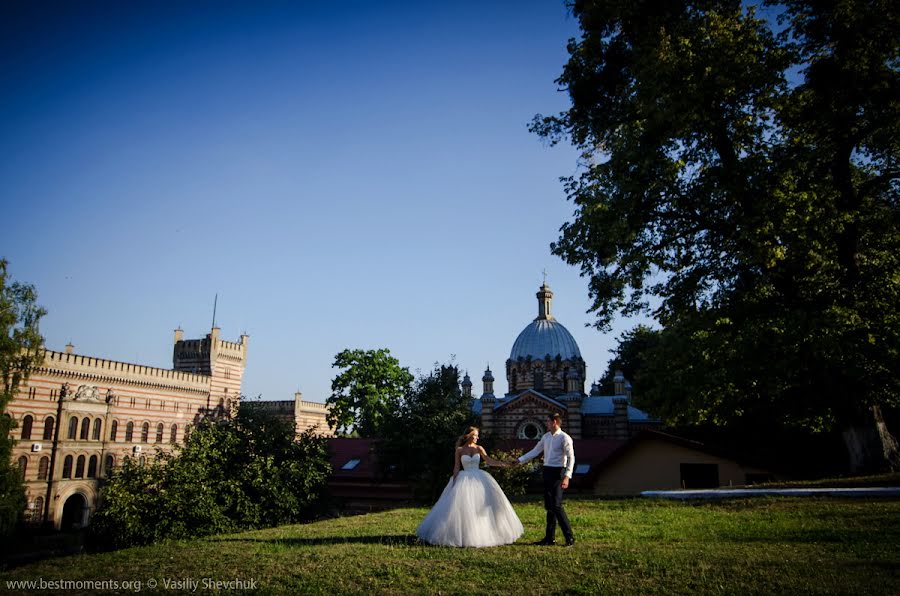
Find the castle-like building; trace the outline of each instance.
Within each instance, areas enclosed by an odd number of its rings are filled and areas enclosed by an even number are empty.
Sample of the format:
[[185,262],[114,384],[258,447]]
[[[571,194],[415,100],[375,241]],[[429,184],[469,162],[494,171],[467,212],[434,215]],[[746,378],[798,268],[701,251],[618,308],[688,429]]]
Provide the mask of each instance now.
[[[593,384],[589,395],[585,394],[586,364],[572,335],[551,313],[553,293],[545,282],[536,294],[538,301],[538,315],[516,338],[505,367],[509,390],[503,397],[494,395],[494,378],[489,366],[482,377],[483,392],[479,399],[473,399],[473,411],[481,418],[481,433],[501,439],[538,439],[545,431],[544,421],[548,413],[557,412],[563,417],[563,427],[574,439],[591,438],[628,439],[643,429],[659,429],[661,422],[631,405],[631,387],[622,374],[617,372],[614,381],[614,395],[602,395],[599,384]],[[466,374],[462,386],[465,395],[472,397],[472,381]]]
[[18,424],[12,435],[16,440],[13,457],[24,477],[27,499],[26,522],[51,524],[58,529],[85,526],[96,506],[100,480],[127,457],[140,459],[153,456],[156,449],[168,451],[184,441],[192,425],[203,416],[228,414],[238,406],[241,394],[241,383],[246,364],[249,335],[243,334],[237,343],[221,339],[219,327],[213,327],[205,338],[184,340],[181,328],[175,331],[172,370],[108,360],[76,354],[71,344],[62,352],[46,350],[41,364],[36,367],[8,405],[7,412]]

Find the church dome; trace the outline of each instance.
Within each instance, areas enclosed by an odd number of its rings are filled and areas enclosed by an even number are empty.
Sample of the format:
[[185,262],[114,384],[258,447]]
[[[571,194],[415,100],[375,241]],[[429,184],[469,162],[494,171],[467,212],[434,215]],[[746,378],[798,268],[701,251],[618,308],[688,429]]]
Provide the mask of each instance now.
[[551,358],[559,357],[563,360],[582,359],[577,343],[569,331],[551,315],[550,309],[553,295],[548,286],[544,283],[537,294],[539,305],[539,316],[527,326],[519,335],[515,341],[510,354],[510,359],[515,361],[521,358],[543,359],[549,354]]

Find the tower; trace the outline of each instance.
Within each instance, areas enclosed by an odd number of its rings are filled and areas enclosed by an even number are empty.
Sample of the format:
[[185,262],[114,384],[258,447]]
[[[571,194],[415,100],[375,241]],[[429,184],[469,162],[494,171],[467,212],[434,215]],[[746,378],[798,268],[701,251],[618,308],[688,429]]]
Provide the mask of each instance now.
[[177,371],[202,374],[210,376],[210,388],[207,404],[208,411],[219,407],[223,413],[229,413],[239,404],[242,375],[245,370],[249,337],[246,333],[241,335],[239,343],[220,339],[220,327],[213,327],[204,339],[183,340],[183,332],[180,328],[175,330],[173,354],[173,368]]

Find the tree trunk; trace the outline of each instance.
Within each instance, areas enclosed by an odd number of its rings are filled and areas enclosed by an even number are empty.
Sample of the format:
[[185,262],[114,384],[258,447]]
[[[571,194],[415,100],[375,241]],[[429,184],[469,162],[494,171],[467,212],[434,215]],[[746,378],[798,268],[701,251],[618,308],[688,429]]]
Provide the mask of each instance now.
[[872,406],[866,412],[863,419],[843,431],[843,439],[850,458],[850,473],[857,474],[879,473],[900,470],[900,451],[897,440],[893,437],[889,431],[878,406]]

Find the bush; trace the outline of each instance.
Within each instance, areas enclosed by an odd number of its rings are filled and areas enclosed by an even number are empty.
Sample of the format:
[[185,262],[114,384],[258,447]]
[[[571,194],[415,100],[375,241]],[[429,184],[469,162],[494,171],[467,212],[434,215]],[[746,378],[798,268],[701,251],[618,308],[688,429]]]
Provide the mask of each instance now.
[[186,443],[173,454],[161,452],[141,465],[127,458],[101,490],[101,502],[92,522],[92,536],[98,545],[115,548],[151,543],[164,539],[175,539],[296,522],[308,518],[322,499],[330,470],[325,441],[308,431],[295,440],[292,426],[257,408],[242,407],[233,419],[205,419],[195,427]]
[[[508,497],[524,495],[531,476],[534,474],[538,466],[533,460],[513,467],[505,467],[491,468],[490,473],[496,480]],[[514,449],[509,451],[497,451],[491,454],[492,458],[503,461],[510,461],[519,457],[524,453],[519,449]]]

